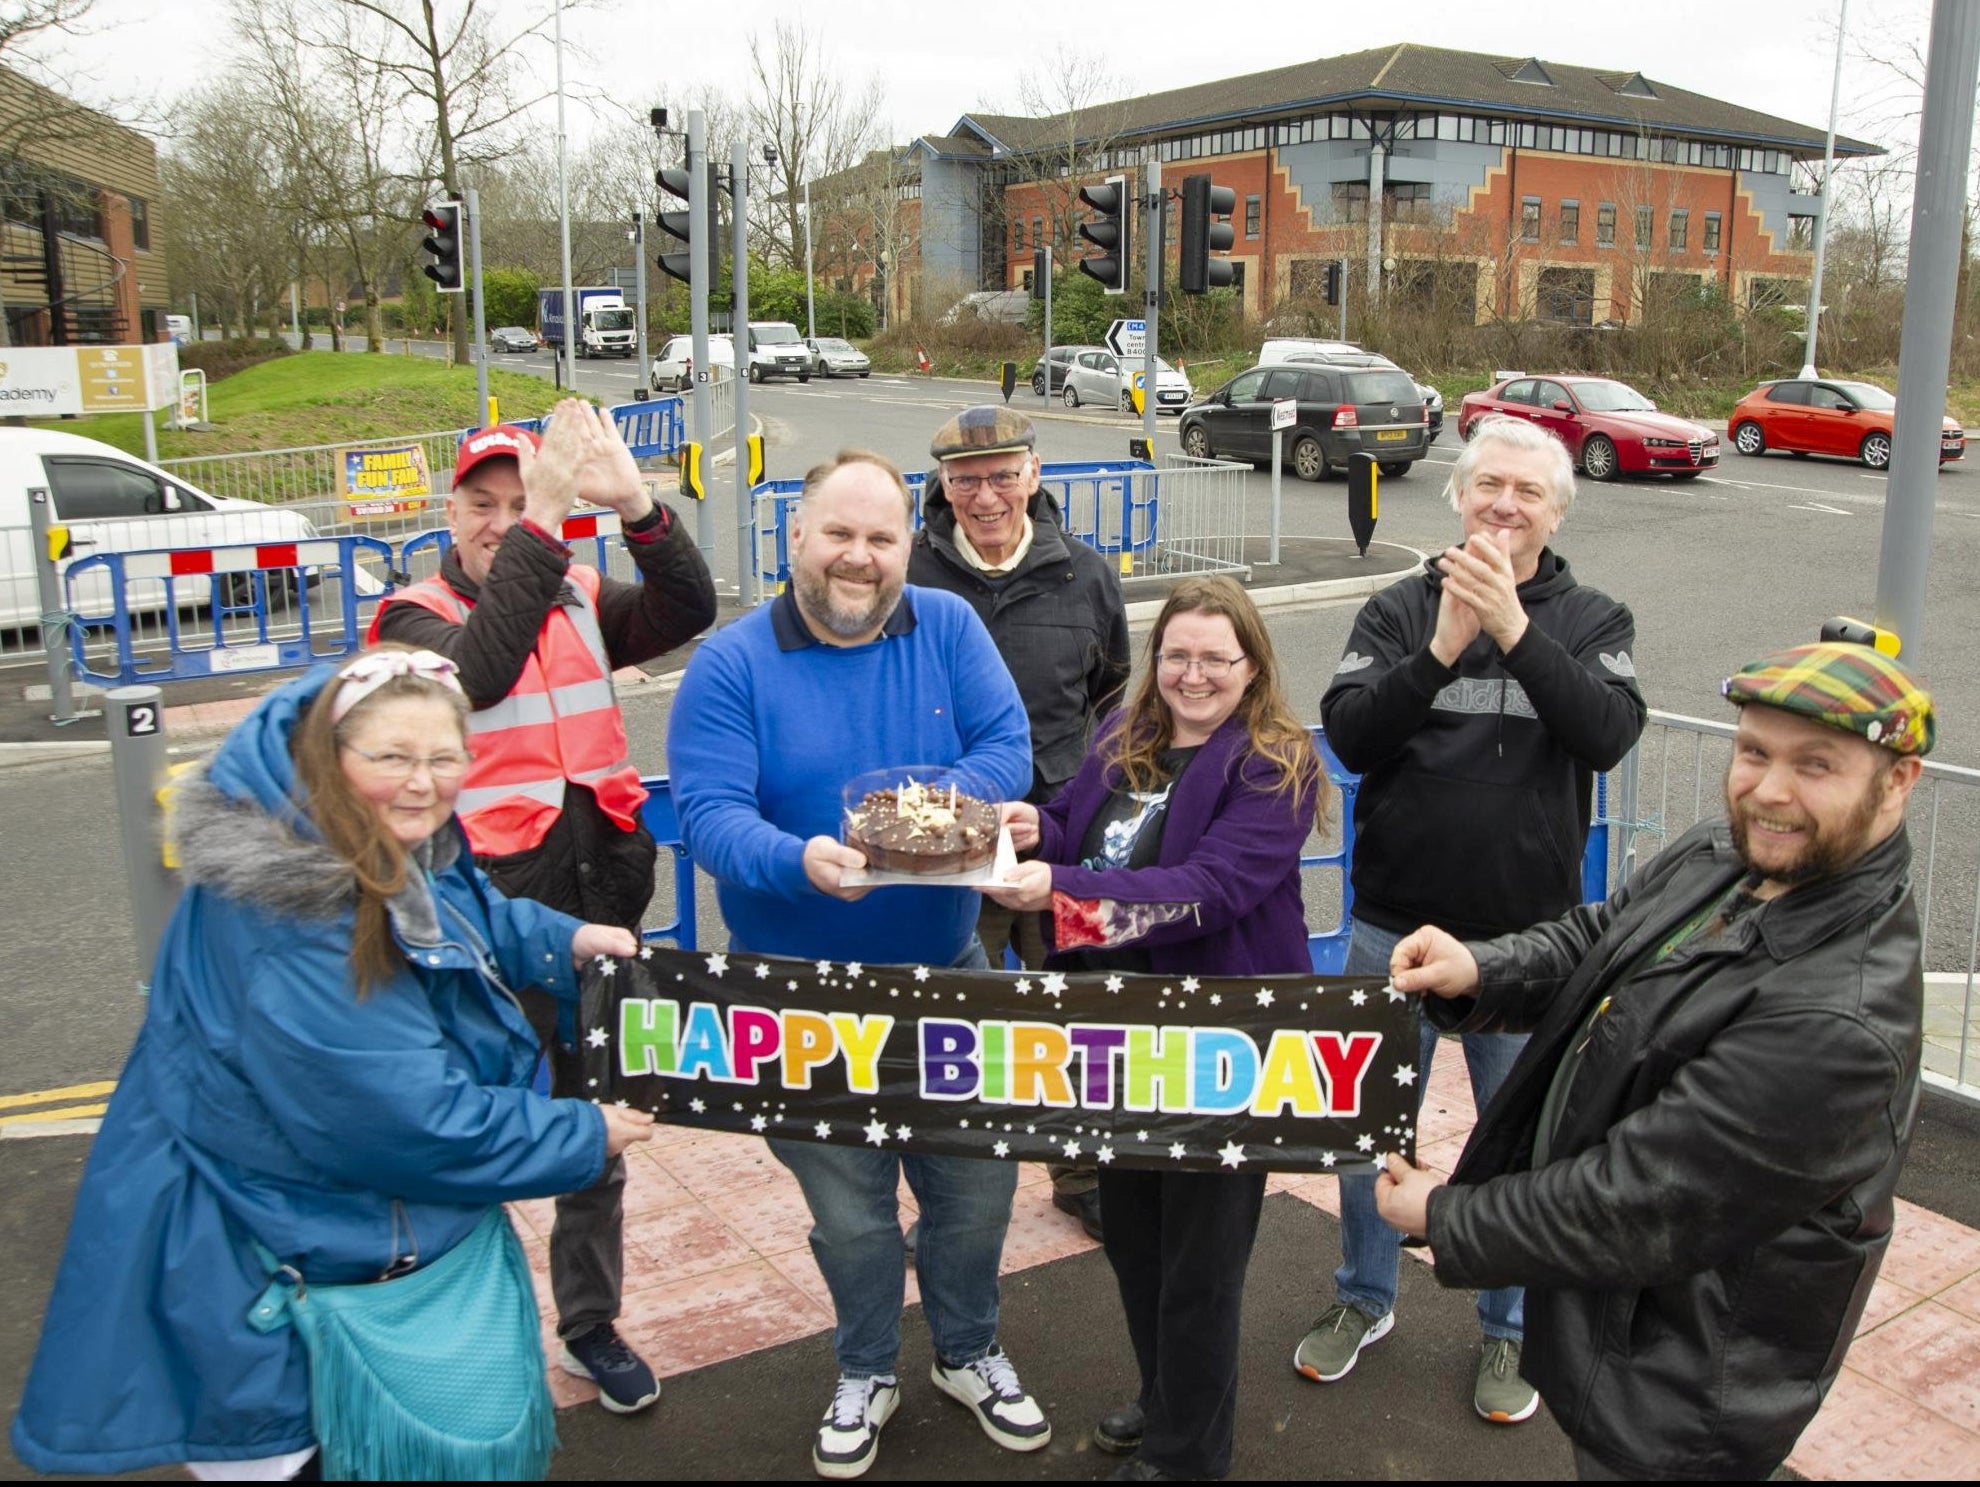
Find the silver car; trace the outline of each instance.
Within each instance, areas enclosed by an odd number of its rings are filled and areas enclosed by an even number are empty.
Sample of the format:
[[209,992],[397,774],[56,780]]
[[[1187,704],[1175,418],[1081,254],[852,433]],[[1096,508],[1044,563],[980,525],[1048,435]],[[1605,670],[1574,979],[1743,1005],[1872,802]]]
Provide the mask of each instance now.
[[[1079,352],[1066,370],[1060,398],[1068,408],[1088,405],[1132,411],[1131,379],[1143,369],[1140,360],[1123,361],[1102,347]],[[1179,414],[1193,398],[1193,390],[1186,376],[1158,357],[1155,362],[1157,386],[1155,403],[1158,412]]]
[[870,375],[871,365],[869,357],[842,338],[818,337],[806,339],[805,344],[811,353],[813,374],[827,377],[854,376],[863,378]]

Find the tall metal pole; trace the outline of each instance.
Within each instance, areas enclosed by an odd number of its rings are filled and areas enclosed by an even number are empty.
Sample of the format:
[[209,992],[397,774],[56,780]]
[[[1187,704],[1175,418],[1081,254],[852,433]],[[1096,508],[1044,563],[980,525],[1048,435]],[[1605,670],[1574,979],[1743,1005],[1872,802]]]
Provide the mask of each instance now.
[[1805,357],[1800,376],[1810,380],[1817,376],[1816,358],[1834,159],[1834,145],[1846,32],[1847,0],[1841,0],[1831,103],[1825,146],[1824,165],[1816,227],[1813,269],[1805,329]]
[[475,189],[469,188],[464,191],[464,207],[469,223],[470,280],[472,287],[472,325],[478,401],[476,427],[485,426],[492,422],[486,337],[483,270],[478,195]]
[[[690,229],[690,306],[693,374],[690,397],[691,438],[706,451],[712,432],[711,384],[714,374],[709,362],[709,301],[718,286],[708,282],[708,265],[718,257],[707,250],[715,215],[711,199],[706,147],[705,113],[692,109],[687,116]],[[706,554],[713,546],[707,528],[698,524],[698,543]]]
[[[749,316],[747,230],[747,146],[739,139],[731,145],[731,197],[733,221],[733,244],[731,336],[735,362],[734,412],[736,518],[739,553],[738,602],[746,608],[755,604],[756,578],[753,495],[749,467],[749,416],[748,412]],[[704,554],[712,561],[712,550]]]
[[163,855],[161,793],[168,781],[168,746],[161,689],[154,685],[118,687],[105,694],[105,714],[110,744],[114,787],[128,884],[139,993],[148,993],[157,949],[178,898],[179,886]]
[[557,146],[557,167],[563,312],[563,335],[558,354],[565,368],[564,387],[576,393],[575,364],[576,325],[571,255],[567,168],[562,12],[563,0],[555,0],[555,67]]
[[1043,398],[1048,404],[1052,397],[1051,376],[1051,353],[1053,342],[1053,317],[1052,298],[1054,273],[1055,243],[1049,239],[1046,250],[1046,275],[1044,289],[1044,346],[1041,362],[1043,381]]
[[1146,276],[1144,288],[1144,315],[1146,330],[1143,361],[1144,391],[1142,418],[1142,433],[1152,451],[1156,429],[1157,387],[1156,365],[1161,279],[1164,254],[1163,231],[1164,219],[1160,161],[1149,161],[1145,167],[1146,210],[1144,233],[1147,244]]
[[1980,7],[1969,0],[1935,0],[1930,30],[1900,345],[1898,400],[1879,563],[1875,615],[1878,625],[1896,631],[1907,662],[1914,662],[1922,645],[1930,542],[1962,240],[1962,224],[1980,52]]
[[813,264],[813,240],[808,174],[804,186],[805,244],[807,337],[816,339]]
[[644,390],[649,379],[648,328],[647,257],[645,247],[645,222],[642,212],[635,208],[633,215],[633,238],[635,247],[637,298],[636,358],[638,370],[635,380],[635,388]]

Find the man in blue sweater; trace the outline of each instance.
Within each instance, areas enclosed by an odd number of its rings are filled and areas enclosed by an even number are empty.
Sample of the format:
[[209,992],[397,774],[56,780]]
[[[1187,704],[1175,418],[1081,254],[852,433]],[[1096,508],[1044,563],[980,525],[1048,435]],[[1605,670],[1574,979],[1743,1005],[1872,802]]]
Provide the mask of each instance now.
[[[955,766],[994,800],[1023,798],[1033,775],[1028,725],[1020,696],[983,624],[965,602],[945,592],[906,586],[911,498],[899,470],[880,456],[850,451],[808,473],[794,526],[791,588],[706,641],[687,669],[671,718],[668,752],[685,839],[697,862],[713,875],[734,950],[811,959],[977,967],[988,965],[975,931],[978,897],[971,889],[897,886],[875,894],[842,881],[866,859],[838,839],[844,783],[865,770],[911,765]],[[903,1173],[921,1206],[915,1263],[936,1355],[930,1374],[937,1388],[970,1409],[988,1436],[1010,1450],[1033,1451],[1049,1443],[1050,1426],[997,1343],[998,1271],[1016,1183],[1014,1163],[773,1140],[770,1149],[798,1178],[814,1220],[810,1242],[835,1304],[839,1382],[815,1438],[814,1469],[827,1479],[857,1478],[873,1464],[880,1430],[899,1403],[895,1367],[905,1278],[896,1194]]]

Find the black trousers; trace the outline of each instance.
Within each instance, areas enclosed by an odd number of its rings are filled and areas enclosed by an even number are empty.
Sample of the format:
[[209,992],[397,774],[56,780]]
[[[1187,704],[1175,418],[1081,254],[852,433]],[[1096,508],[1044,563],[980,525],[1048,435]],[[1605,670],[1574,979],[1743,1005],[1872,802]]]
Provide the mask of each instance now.
[[1139,1370],[1145,1427],[1139,1458],[1176,1477],[1221,1478],[1230,1470],[1238,1373],[1242,1292],[1267,1184],[1264,1173],[1166,1173],[1102,1169],[1099,1179],[1107,1255],[1114,1269]]

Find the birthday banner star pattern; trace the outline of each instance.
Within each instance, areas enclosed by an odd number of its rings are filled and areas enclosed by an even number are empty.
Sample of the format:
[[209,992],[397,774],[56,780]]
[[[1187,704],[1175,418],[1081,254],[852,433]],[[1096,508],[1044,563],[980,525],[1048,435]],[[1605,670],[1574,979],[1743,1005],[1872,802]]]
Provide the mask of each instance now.
[[644,1109],[680,1125],[788,1139],[1003,1160],[1091,1161],[1123,1169],[1335,1172],[1365,1171],[1391,1152],[1414,1157],[1419,1007],[1379,978],[1281,976],[1256,978],[975,971],[806,960],[647,948],[636,959],[600,959],[584,970],[579,1040],[592,1099]]

